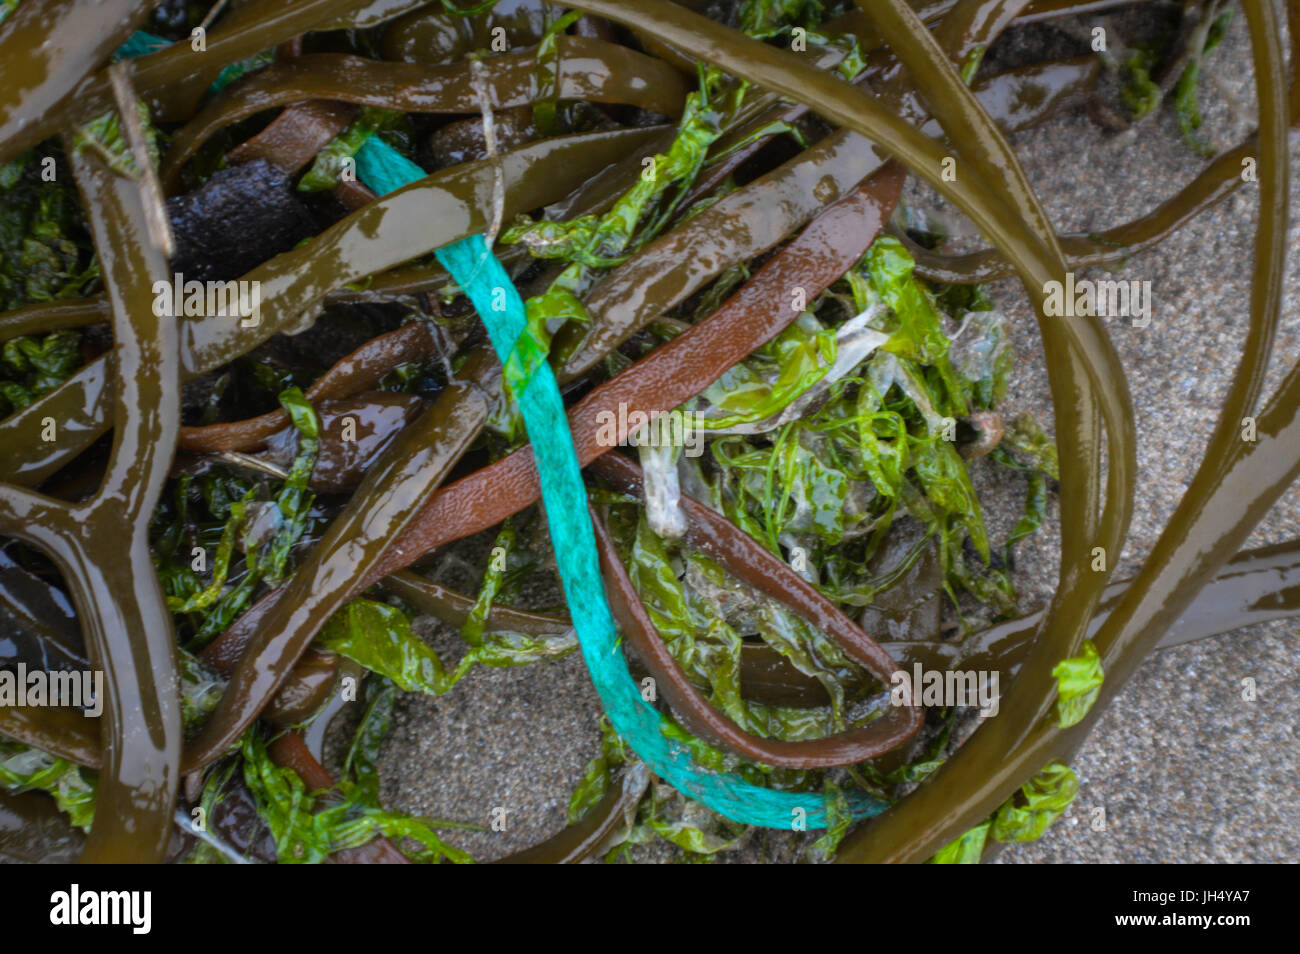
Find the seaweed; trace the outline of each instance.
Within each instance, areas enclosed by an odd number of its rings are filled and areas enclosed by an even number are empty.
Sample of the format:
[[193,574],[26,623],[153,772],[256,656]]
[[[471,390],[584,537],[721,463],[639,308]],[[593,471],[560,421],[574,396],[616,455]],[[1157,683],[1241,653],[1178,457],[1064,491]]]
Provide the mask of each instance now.
[[[201,805],[212,809],[242,779],[284,862],[353,858],[469,861],[440,834],[455,825],[382,808],[375,760],[399,691],[448,694],[473,667],[529,665],[579,648],[569,619],[509,606],[558,554],[532,547],[521,512],[538,501],[538,458],[512,402],[545,360],[564,386],[574,453],[587,475],[608,599],[665,696],[649,716],[693,770],[812,800],[823,832],[800,843],[803,860],[979,861],[989,843],[1036,839],[1069,805],[1078,783],[1063,761],[1164,632],[1215,577],[1298,471],[1295,375],[1256,415],[1281,300],[1290,108],[1276,12],[1261,0],[1243,4],[1254,47],[1261,127],[1158,210],[1097,235],[1058,236],[1004,133],[1060,104],[1085,95],[1098,70],[1079,65],[979,79],[986,51],[1025,5],[971,0],[915,10],[900,0],[874,0],[841,36],[817,0],[745,0],[705,17],[663,0],[574,2],[570,14],[523,15],[509,44],[437,64],[385,60],[451,23],[458,42],[486,35],[490,5],[374,8],[349,0],[239,7],[218,17],[202,60],[182,40],[197,11],[172,11],[148,21],[166,37],[135,34],[150,5],[113,0],[103,30],[72,30],[76,4],[54,0],[42,22],[27,4],[0,4],[6,107],[0,134],[0,327],[4,327],[0,530],[48,554],[74,594],[90,657],[105,669],[111,704],[97,734],[61,724],[54,714],[5,714],[6,730],[41,743],[3,742],[5,789],[49,791],[87,836],[88,860],[157,860],[165,854],[182,773],[207,772]],[[1137,434],[1123,370],[1100,322],[1048,320],[1044,288],[1068,269],[1112,262],[1154,244],[1241,186],[1242,159],[1256,159],[1261,206],[1247,344],[1202,466],[1146,567],[1121,591],[1088,558],[1121,548],[1133,509]],[[683,776],[656,780],[609,726],[570,804],[570,827],[519,860],[635,859],[643,845],[665,841],[683,861],[711,861],[754,838],[748,826],[700,804]],[[1019,673],[1000,719],[951,750],[954,712],[935,713],[913,749],[924,716],[887,707],[881,692],[898,658],[960,659],[968,644]],[[242,137],[263,151],[167,201],[183,272],[267,283],[260,328],[217,315],[151,322],[151,280],[169,269],[152,240],[157,175],[173,190],[223,164],[222,149]],[[506,220],[499,249],[526,298],[526,337],[496,365],[446,274],[423,256]],[[1056,413],[1056,440],[1027,418],[1000,419],[1013,367],[1006,328],[980,283],[1016,274],[1037,311]],[[1176,79],[1152,47],[1128,58],[1126,100],[1135,117],[1152,114],[1170,90],[1180,130],[1197,151],[1199,71],[1228,26],[1215,5],[1201,5]],[[1059,486],[1063,572],[1053,602],[1024,639],[969,632],[972,600],[997,619],[1018,612],[1010,574],[1016,545],[1040,528]],[[313,492],[326,450],[322,403],[400,389],[411,411],[387,419],[361,482]],[[414,144],[444,116],[518,108],[531,117],[520,142],[425,176]],[[326,298],[356,309],[372,340],[321,375],[309,362],[265,363],[256,348],[274,334],[306,328]],[[883,234],[907,171],[930,183],[967,216],[994,247],[961,256],[944,252],[937,232]],[[294,729],[332,698],[336,672],[368,675],[364,718],[335,782]],[[969,634],[957,650],[928,633],[879,644],[844,613],[886,621],[891,600],[939,604],[942,590]],[[494,553],[472,598],[401,571],[432,551],[494,527]],[[644,472],[615,450],[636,427],[598,425],[617,409],[692,419],[702,456],[641,444]],[[990,538],[971,474],[977,457],[1025,486],[1025,512],[1004,541]],[[181,381],[210,371],[279,395],[281,410],[242,420],[248,394],[212,400],[181,427]],[[75,504],[27,489],[56,474],[76,489],[83,452],[111,429],[114,439],[99,492]],[[466,652],[445,666],[404,610],[366,592],[379,584],[459,630]],[[333,99],[349,103],[311,149],[278,136],[298,110]],[[360,155],[407,184],[380,199],[342,173]],[[30,57],[48,29],[71,30],[68,49],[42,74]],[[286,426],[295,446],[284,472],[257,451]],[[113,357],[95,356],[105,337],[84,327],[111,321]],[[315,237],[316,222],[339,214],[325,190],[352,211]],[[84,205],[49,165],[74,168]],[[395,332],[394,303],[422,316]],[[761,655],[777,686],[748,679]],[[294,36],[341,27],[318,47]],[[391,41],[358,31],[391,19]],[[209,841],[191,860],[232,857]],[[950,150],[962,174],[942,175]],[[48,419],[60,435],[35,440]]]

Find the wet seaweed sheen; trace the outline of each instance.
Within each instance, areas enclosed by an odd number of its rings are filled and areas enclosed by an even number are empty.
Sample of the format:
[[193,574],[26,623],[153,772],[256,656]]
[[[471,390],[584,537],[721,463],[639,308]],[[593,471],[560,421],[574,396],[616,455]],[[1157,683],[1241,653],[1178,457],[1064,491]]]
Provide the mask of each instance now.
[[[514,396],[528,353],[554,370],[593,518],[596,554],[627,662],[665,737],[695,770],[815,803],[815,825],[791,813],[803,858],[818,861],[978,861],[989,843],[1041,834],[1078,788],[1068,761],[1109,701],[1155,647],[1300,612],[1298,542],[1242,551],[1250,532],[1300,473],[1300,367],[1267,400],[1261,393],[1281,309],[1291,135],[1300,81],[1284,73],[1283,24],[1266,0],[1241,0],[1253,49],[1260,126],[1154,211],[1100,234],[1058,235],[1006,136],[1080,104],[1122,126],[1167,104],[1197,151],[1196,80],[1228,22],[1221,0],[1197,0],[1148,18],[1151,34],[1119,63],[1096,48],[1000,72],[980,65],[1002,35],[1025,24],[1136,4],[1090,0],[615,0],[444,2],[316,0],[236,5],[209,23],[187,3],[15,0],[0,8],[0,669],[104,672],[98,719],[70,707],[0,705],[0,853],[28,861],[472,862],[456,832],[485,820],[417,818],[381,805],[377,758],[400,692],[455,693],[473,667],[539,664],[579,648],[556,581],[537,461]],[[1158,243],[1247,183],[1259,194],[1248,333],[1227,398],[1194,479],[1140,573],[1121,584],[1109,579],[1133,517],[1138,437],[1125,373],[1099,317],[1055,318],[1047,294],[1079,269],[1118,263]],[[692,784],[661,780],[610,727],[572,797],[568,828],[504,862],[630,860],[653,839],[700,859],[735,845],[747,827],[715,811],[682,812]],[[1001,408],[1014,369],[1004,324],[981,285],[1016,276],[1037,315],[1055,415],[1055,438]],[[503,369],[477,313],[433,253],[482,234],[523,301],[527,328]],[[891,706],[892,674],[914,668],[999,673],[1000,710],[954,748],[955,706]],[[1024,617],[1010,577],[1016,544],[1041,526],[1050,493],[1060,500],[1061,573],[1050,605]],[[992,539],[968,467],[980,456],[1026,499],[1010,538]],[[908,175],[928,184],[973,224],[987,247],[958,254],[947,248],[941,219],[902,200]],[[700,439],[662,447],[627,432],[626,421],[673,413]],[[459,631],[465,650],[447,663],[417,633],[416,619]],[[325,738],[353,725],[342,763],[326,771]],[[201,838],[177,822],[198,808],[211,823]],[[1125,79],[1117,104],[1101,80]],[[1294,45],[1300,4],[1286,9]]]

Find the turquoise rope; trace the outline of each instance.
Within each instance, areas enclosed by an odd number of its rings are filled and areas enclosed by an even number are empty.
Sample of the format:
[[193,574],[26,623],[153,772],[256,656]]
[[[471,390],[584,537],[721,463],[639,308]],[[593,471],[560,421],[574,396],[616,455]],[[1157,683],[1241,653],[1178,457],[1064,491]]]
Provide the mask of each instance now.
[[[560,391],[541,345],[528,334],[525,306],[513,284],[481,235],[472,235],[434,253],[475,305],[506,371],[506,380],[519,406],[533,450],[561,580],[583,656],[611,724],[650,769],[685,794],[726,817],[747,824],[779,829],[827,827],[826,801],[820,794],[783,792],[753,785],[734,775],[709,771],[695,764],[687,747],[664,734],[664,717],[645,701],[626,663],[600,575],[595,538],[585,490]],[[424,171],[373,135],[356,154],[358,177],[381,195],[425,176]],[[888,804],[860,792],[847,792],[854,818],[878,815]]]
[[133,58],[149,54],[165,48],[171,45],[171,41],[144,31],[136,31],[113,53],[113,60],[117,60]]
[[360,180],[380,196],[396,190],[427,175],[423,169],[387,144],[381,137],[370,135],[355,154],[357,176]]
[[[528,334],[525,306],[508,275],[480,235],[473,235],[437,251],[436,256],[475,305],[506,371],[507,383],[516,397],[532,446],[560,576],[583,656],[611,724],[652,771],[686,795],[733,820],[755,826],[783,829],[828,827],[826,800],[818,794],[782,792],[750,784],[734,774],[713,772],[695,764],[687,747],[664,734],[664,717],[645,701],[626,664],[599,571],[596,544],[585,490],[562,399],[543,347]],[[425,176],[426,172],[375,136],[369,137],[355,155],[358,178],[377,193],[386,194]],[[862,792],[845,792],[853,818],[872,817],[889,805]],[[139,31],[118,50],[118,57],[143,56],[168,42]],[[504,292],[505,310],[495,310],[497,288]]]

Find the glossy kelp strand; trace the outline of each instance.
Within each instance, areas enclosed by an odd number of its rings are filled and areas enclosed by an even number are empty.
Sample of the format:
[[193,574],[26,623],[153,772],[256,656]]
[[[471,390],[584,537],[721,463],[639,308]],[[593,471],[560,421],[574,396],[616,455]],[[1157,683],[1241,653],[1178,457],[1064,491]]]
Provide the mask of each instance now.
[[956,8],[955,8],[953,9],[958,9]]
[[[1229,561],[1166,632],[1158,644],[1161,649],[1228,633],[1246,626],[1300,615],[1300,542],[1242,551]],[[880,646],[907,671],[918,662],[927,669],[944,670],[951,668],[997,671],[1010,678],[1033,641],[1043,614],[1039,612],[976,632],[961,641],[883,640]],[[88,768],[100,768],[97,724],[77,710],[0,707],[0,733]],[[747,698],[770,705],[825,706],[830,702],[821,683],[797,670],[767,645],[746,644],[742,651],[742,684]],[[383,588],[423,611],[458,629],[467,620],[475,600],[403,570],[384,579]],[[539,614],[494,604],[487,621],[488,629],[518,632],[542,638],[565,636],[573,631],[569,618]],[[1093,639],[1131,581],[1120,581],[1109,585],[1086,634]],[[779,587],[794,591],[807,585],[786,566],[771,564],[770,579]],[[754,546],[759,559],[767,552],[736,529],[720,525],[723,538],[734,533],[737,556],[742,557]],[[323,713],[307,732],[315,742],[332,716]],[[295,671],[280,695],[297,694]],[[341,695],[332,695],[329,704],[336,709],[345,705]],[[275,713],[270,705],[263,713],[274,721]],[[773,583],[762,581],[764,589],[773,589]],[[344,667],[357,666],[345,659]]]
[[1300,122],[1300,70],[1295,69],[1294,64],[1300,61],[1295,58],[1300,51],[1300,34],[1296,33],[1300,25],[1300,0],[1288,0],[1286,10],[1288,35],[1290,39],[1290,60],[1293,65],[1289,85],[1288,108],[1292,129],[1295,129]]
[[[190,117],[206,89],[229,64],[242,60],[313,27],[325,19],[346,10],[355,0],[291,0],[273,5],[246,5],[229,13],[207,37],[205,52],[194,51],[188,41],[175,43],[165,49],[126,61],[131,85],[140,92],[156,121],[175,121]],[[82,77],[72,91],[51,108],[33,115],[28,123],[11,135],[0,139],[0,162],[5,162],[64,129],[84,123],[114,107],[106,68]],[[74,57],[74,67],[83,71],[95,62]],[[107,49],[115,49],[125,34]],[[76,36],[81,26],[70,28]],[[80,10],[81,4],[67,4]]]
[[[481,160],[436,173],[349,215],[303,247],[280,255],[239,279],[262,282],[261,320],[251,326],[225,315],[187,319],[182,326],[182,373],[187,378],[212,370],[249,351],[274,334],[301,324],[303,315],[311,315],[332,289],[429,252],[439,245],[485,227],[492,189],[494,164]],[[94,360],[59,387],[0,423],[0,480],[31,486],[51,475],[108,430],[108,357]],[[559,137],[499,157],[505,177],[507,216],[548,203],[563,195],[622,151],[657,134],[653,128]],[[41,440],[42,420],[49,415],[60,421],[57,441]]]
[[359,582],[475,438],[488,416],[489,402],[471,376],[467,383],[451,382],[434,406],[403,432],[366,477],[352,500],[302,562],[277,603],[262,616],[251,640],[239,658],[222,699],[198,739],[185,750],[186,772],[206,765],[222,755],[241,736],[282,683],[325,621],[359,591]]
[[69,864],[76,862],[84,849],[85,835],[71,825],[49,796],[42,792],[29,792],[12,796],[0,790],[0,855],[28,863]]
[[[301,738],[303,743],[318,762],[325,758],[326,739],[335,720],[342,716],[345,712],[352,713],[361,709],[364,704],[364,695],[359,694],[357,698],[353,698],[351,693],[336,692],[331,694],[309,725],[301,731]],[[361,686],[366,674],[364,667],[352,660],[339,656],[339,678],[351,678],[356,686]]]
[[149,244],[141,191],[134,181],[115,176],[96,158],[77,152],[67,145],[85,199],[113,313],[115,359],[123,373],[110,399],[115,429],[109,464],[98,493],[87,502],[70,505],[13,486],[0,487],[0,530],[46,551],[59,566],[74,596],[92,662],[104,671],[103,768],[100,775],[97,818],[87,841],[85,860],[160,861],[167,847],[177,786],[181,723],[172,626],[148,548],[148,523],[166,479],[177,432],[180,379],[179,330],[175,322],[154,320],[151,308],[153,283],[167,272],[161,253]]
[[[872,231],[859,231],[859,216],[871,216],[878,199],[863,189],[850,201],[834,207],[788,248],[778,255],[722,309],[580,403],[571,413],[571,428],[578,441],[579,459],[584,465],[604,450],[593,441],[601,411],[616,410],[620,403],[650,412],[669,409],[703,390],[728,368],[785,327],[796,315],[784,306],[791,288],[802,287],[815,294],[844,274],[875,235]],[[439,494],[414,522],[401,549],[407,553],[424,550],[493,525],[537,498],[529,449],[514,452],[476,476],[458,481]],[[666,265],[685,259],[698,261],[699,248],[684,245],[671,255],[651,254],[666,238],[635,259],[645,282],[660,281]],[[629,290],[616,297],[620,304],[620,324],[599,347],[610,347],[670,303],[654,296],[633,322],[626,322]],[[776,326],[756,325],[742,316],[770,311]],[[674,232],[695,236],[708,211]],[[877,182],[875,189],[887,188],[885,182],[899,182],[896,169]],[[733,234],[725,218],[712,227],[721,234]],[[389,571],[405,566],[393,557],[382,566]],[[973,37],[964,34],[956,48],[961,51]],[[568,364],[559,377],[579,370]],[[814,165],[810,171],[820,176],[825,170]],[[788,209],[789,200],[778,202],[776,208]],[[756,221],[768,221],[767,212]],[[682,372],[669,376],[676,366]],[[736,321],[738,335],[729,322]],[[890,209],[895,198],[886,200]]]
[[337,656],[332,653],[314,650],[308,650],[294,669],[293,675],[267,705],[262,714],[271,724],[279,726],[292,726],[307,723],[327,700],[334,689],[339,668]]
[[[263,51],[244,60],[226,65],[208,87],[208,93],[215,94],[248,71],[267,65],[287,47],[283,44],[274,51]],[[114,61],[139,57],[164,50],[172,44],[170,40],[142,31],[136,31],[115,52],[113,56]]]
[[226,153],[226,159],[231,165],[265,159],[289,173],[297,172],[313,161],[321,150],[346,129],[359,110],[345,103],[318,100],[294,104],[286,108],[261,131]]
[[[579,401],[569,412],[569,425],[582,467],[611,448],[597,439],[603,413],[617,413],[620,404],[650,413],[668,411],[699,393],[750,352],[775,337],[798,316],[788,306],[787,290],[798,283],[813,292],[829,286],[849,269],[883,227],[896,202],[903,183],[901,171],[891,163],[849,198],[829,209],[757,273],[723,307]],[[432,548],[493,526],[540,498],[532,448],[525,447],[441,490],[422,510],[366,581],[366,586],[407,565]]]
[[[543,499],[561,576],[586,663],[611,723],[656,774],[669,781],[680,791],[731,819],[765,827],[788,828],[802,815],[809,828],[826,827],[827,808],[821,796],[780,792],[751,785],[733,776],[707,773],[692,765],[689,750],[663,733],[662,716],[646,703],[628,671],[601,584],[592,525],[585,504],[585,492],[564,417],[563,404],[548,363],[535,342],[529,346],[523,302],[479,236],[439,251],[439,258],[471,297],[493,340],[538,457]],[[877,800],[859,795],[851,807],[859,817],[875,813],[883,807]],[[490,310],[495,289],[505,289],[507,308],[502,314]]]
[[[903,744],[920,729],[924,718],[919,707],[894,707],[882,717],[863,726],[816,739],[793,741],[760,737],[742,728],[723,712],[713,707],[692,683],[657,632],[620,558],[605,519],[597,514],[594,523],[601,564],[611,608],[623,634],[649,670],[670,706],[686,730],[712,744],[744,758],[772,766],[794,768],[824,768],[861,763]],[[878,652],[866,655],[875,668],[886,662],[876,674],[884,683],[899,666],[863,634],[862,643]],[[610,466],[620,455],[605,455],[600,461]],[[851,654],[855,645],[842,645]]]
[[[383,579],[383,589],[420,611],[435,617],[449,626],[459,630],[468,622],[476,600],[409,571],[399,571]],[[573,631],[572,622],[567,617],[533,612],[510,607],[494,601],[489,610],[485,625],[487,631],[497,630],[521,633],[538,638],[569,636]]]
[[58,588],[20,565],[6,548],[0,548],[0,668],[24,661],[30,670],[38,667],[46,671],[81,670],[88,668],[84,645],[73,608],[64,593]]
[[[1152,0],[1033,0],[1021,9],[1013,22],[1017,24],[1042,22],[1073,15],[1105,12],[1119,7],[1136,6]],[[859,10],[851,9],[825,24],[828,30],[851,32],[859,37],[865,48],[874,49],[884,44],[870,17]],[[916,0],[909,5],[925,24],[942,27],[960,7],[960,0]]]
[[[1220,635],[1245,626],[1300,615],[1300,543],[1294,542],[1240,552],[1198,596],[1159,642],[1160,648]],[[886,641],[880,645],[906,670],[918,663],[931,670],[957,668],[996,671],[1012,676],[1034,638],[1042,612],[983,629],[960,642]],[[77,710],[0,708],[0,733],[89,768],[100,767],[96,721],[87,719]],[[742,681],[759,672],[763,681],[746,687],[746,697],[773,705],[824,706],[829,701],[821,684],[791,667],[786,660],[765,646],[747,644],[742,654]],[[399,573],[386,579],[384,587],[456,628],[463,624],[475,601],[411,574]],[[494,605],[488,620],[489,628],[532,633],[538,637],[561,636],[572,631],[568,618],[543,616]],[[743,567],[752,547],[760,562],[771,555],[725,521],[718,522],[722,540],[734,536],[736,558],[731,565]],[[1109,586],[1086,635],[1093,638],[1130,582],[1124,581]],[[807,587],[785,564],[772,563],[769,579],[788,590]],[[332,717],[321,715],[309,731],[316,740]],[[624,470],[634,479],[634,465],[620,463],[614,474]],[[342,696],[329,696],[335,709],[342,705]],[[288,696],[298,671],[280,695]],[[274,703],[263,714],[274,719]],[[758,581],[767,590],[773,583]]]
[[376,27],[390,20],[423,6],[427,5],[425,0],[370,0],[358,4],[338,19],[322,25],[322,29],[368,29]]
[[65,100],[85,76],[127,39],[156,3],[139,0],[108,0],[90,5],[70,0],[46,0],[23,3],[5,19],[3,40],[0,44],[0,146],[6,160],[21,151],[5,147]]
[[[1157,647],[1163,649],[1232,632],[1248,625],[1292,617],[1300,612],[1300,543],[1295,542],[1241,551],[1222,567],[1217,576],[1201,591],[1162,636]],[[1042,611],[991,626],[959,641],[882,641],[882,647],[908,668],[917,661],[927,669],[998,670],[1006,680],[1013,676],[1033,641],[1043,616]],[[1108,585],[1085,635],[1093,640],[1133,581],[1125,580]]]
[[[436,336],[428,324],[416,320],[378,336],[339,360],[307,389],[304,396],[312,403],[347,397],[375,388],[386,374],[403,364],[430,360],[440,352]],[[254,450],[289,423],[288,415],[282,408],[257,417],[203,426],[181,426],[178,445],[183,450],[199,453]]]
[[[1002,72],[976,81],[971,86],[971,91],[1000,131],[1008,134],[1023,131],[1054,115],[1064,108],[1084,102],[1091,93],[1101,69],[1101,63],[1094,57],[1085,56],[1036,64]],[[922,131],[933,136],[941,132],[937,120],[922,125]]]
[[67,299],[49,302],[39,302],[9,311],[0,316],[0,342],[35,333],[45,333],[61,329],[83,327],[110,321],[111,314],[107,299],[102,297],[79,299]]
[[[1133,414],[1122,366],[1097,317],[1066,324],[1046,317],[1042,305],[1045,286],[1020,272],[1039,317],[1057,421],[1057,442],[1061,458],[1085,464],[1061,472],[1061,573],[1053,607],[1048,611],[1039,640],[1016,682],[1048,679],[1055,663],[1079,651],[1083,630],[1106,582],[1106,574],[1093,572],[1089,560],[1096,545],[1108,553],[1120,552],[1131,517],[1136,454]],[[986,181],[998,188],[1043,244],[1044,255],[1036,256],[1036,266],[1059,280],[1067,270],[1054,230],[1010,147],[949,64],[928,30],[902,0],[881,0],[870,13],[874,23],[914,79],[961,156]],[[1002,715],[1004,725],[1028,726],[1045,714],[1045,704],[1025,687],[1009,690]],[[1100,461],[1095,419],[1099,409],[1105,418],[1110,454],[1105,508],[1098,523]],[[1006,17],[1023,4],[1011,1],[990,7]]]
[[[835,132],[773,172],[724,197],[654,243],[601,282],[584,302],[592,322],[579,343],[557,334],[556,349],[563,362],[559,376],[564,382],[594,367],[601,356],[728,267],[768,249],[878,168],[888,157],[880,147],[851,128]],[[959,61],[982,42],[991,42],[1003,23],[971,16],[972,26],[956,25],[945,40],[953,59]],[[881,104],[898,110],[897,123],[923,123],[927,116],[923,105],[902,82],[887,83]],[[805,66],[808,71],[842,88],[847,84]],[[942,157],[936,152],[929,160],[937,170]],[[931,142],[913,129],[916,144]],[[720,29],[726,36],[744,36]],[[804,95],[802,101],[814,101],[816,97]],[[718,26],[700,18],[693,21]],[[861,79],[874,78],[868,70]]]
[[[333,100],[412,113],[459,114],[474,112],[478,107],[467,64],[437,67],[370,60],[348,54],[310,54],[258,71],[228,88],[175,135],[161,173],[165,187],[172,191],[179,183],[180,169],[215,131],[264,110],[307,100]],[[561,42],[560,98],[635,105],[664,115],[679,115],[688,87],[678,73],[633,50],[596,40],[568,37]],[[532,54],[507,54],[490,60],[489,89],[494,109],[532,103],[538,97],[536,60]]]
[[644,763],[633,763],[626,768],[597,804],[590,809],[579,821],[568,826],[552,837],[523,851],[502,858],[496,863],[507,864],[575,864],[594,858],[614,833],[631,825],[635,820],[636,809],[650,782],[650,772]]
[[[1241,441],[1239,407],[1249,407],[1258,391],[1261,353],[1249,349],[1203,462],[1138,577],[1095,638],[1107,676],[1098,702],[1081,723],[1067,730],[1039,721],[1028,733],[990,732],[988,722],[929,780],[892,811],[892,822],[852,832],[844,847],[844,860],[922,860],[986,817],[1027,777],[1052,758],[1066,759],[1107,704],[1176,617],[1181,613],[1299,473],[1300,369],[1293,369],[1279,392],[1259,416],[1258,441]],[[1251,32],[1261,110],[1260,212],[1257,233],[1250,344],[1269,338],[1277,316],[1288,178],[1286,147],[1288,114],[1276,17],[1270,4],[1251,1],[1244,4]],[[955,802],[939,795],[974,779],[979,779]]]
[[536,44],[559,14],[536,0],[471,0],[461,3],[445,0],[439,3],[428,4],[395,21],[384,31],[382,50],[385,58],[410,62],[442,64],[464,59],[479,51],[500,48],[492,42],[504,40],[508,50],[513,51]]
[[[1244,159],[1256,157],[1259,151],[1258,136],[1253,136],[1217,157],[1190,183],[1176,195],[1145,215],[1097,233],[1061,235],[1059,240],[1069,266],[1075,272],[1092,267],[1113,267],[1154,246],[1181,228],[1198,215],[1235,193],[1244,183],[1241,175]],[[1014,270],[996,250],[989,249],[960,254],[945,254],[927,250],[901,235],[915,259],[917,274],[943,284],[982,284],[1013,276]]]
[[[1032,127],[1065,108],[1084,100],[1090,93],[1100,69],[1100,61],[1093,57],[1078,58],[1033,65],[997,74],[977,81],[971,88],[1001,129],[1009,133]],[[687,207],[716,188],[733,172],[782,133],[775,131],[758,138],[708,166],[683,204]],[[809,106],[801,103],[787,103],[774,107],[753,125],[758,128],[775,123],[790,123],[809,113]],[[865,70],[860,83],[889,73],[888,67]],[[920,127],[928,135],[935,135],[939,130],[938,123],[932,120]],[[731,138],[733,142],[742,138],[737,135]],[[720,139],[719,146],[727,145]]]
[[102,764],[97,720],[86,718],[82,710],[62,707],[34,707],[0,706],[0,734],[60,758],[91,768],[99,768]]
[[[352,397],[323,401],[318,408],[321,419],[320,452],[308,486],[316,493],[339,494],[354,491],[365,475],[404,428],[418,417],[428,403],[423,398],[409,394],[385,392],[366,392]],[[297,434],[287,427],[271,438],[264,456],[272,458],[286,453],[286,447],[297,440]]]

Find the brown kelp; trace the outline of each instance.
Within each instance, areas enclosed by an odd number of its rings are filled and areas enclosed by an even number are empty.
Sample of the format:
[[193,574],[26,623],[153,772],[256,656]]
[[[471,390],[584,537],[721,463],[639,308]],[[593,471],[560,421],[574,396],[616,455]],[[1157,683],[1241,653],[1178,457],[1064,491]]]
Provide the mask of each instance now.
[[[443,838],[460,823],[408,816],[380,805],[377,757],[400,691],[445,694],[475,666],[519,666],[568,654],[579,644],[568,615],[535,599],[550,570],[536,458],[481,321],[431,252],[483,232],[526,302],[530,335],[563,386],[568,429],[587,483],[605,585],[633,672],[650,687],[666,733],[706,770],[825,799],[828,830],[804,849],[816,861],[979,860],[990,822],[1043,767],[1066,762],[1110,699],[1154,648],[1300,612],[1296,544],[1241,551],[1251,530],[1300,472],[1300,368],[1260,406],[1282,300],[1290,136],[1300,83],[1285,74],[1281,22],[1265,0],[1242,0],[1254,56],[1260,127],[1155,210],[1099,234],[1059,235],[1007,136],[1082,102],[1097,107],[1115,63],[1093,54],[981,72],[984,55],[1017,26],[1127,5],[1109,0],[695,0],[501,0],[461,10],[444,3],[319,0],[240,5],[207,23],[145,3],[105,3],[88,22],[73,3],[18,0],[0,8],[0,337],[0,620],[0,669],[102,670],[103,707],[0,704],[0,852],[108,862],[170,858],[177,808],[207,811],[213,830],[182,848],[191,860],[470,861]],[[1108,579],[1133,515],[1138,441],[1125,373],[1099,317],[1055,318],[1046,291],[1074,270],[1122,262],[1165,239],[1250,181],[1260,197],[1249,327],[1234,382],[1193,482],[1140,573],[1121,584]],[[610,731],[570,802],[570,826],[507,863],[626,858],[652,838],[704,857],[737,843],[744,825],[684,820],[677,793]],[[1038,318],[1056,433],[999,415],[1012,370],[1004,323],[979,286],[1016,276]],[[1136,122],[1168,96],[1194,145],[1195,82],[1223,24],[1217,0],[1191,0],[1162,74],[1134,58]],[[948,752],[954,712],[890,704],[892,675],[912,668],[997,671],[1006,687],[1000,712]],[[1021,615],[1008,571],[1016,544],[1041,524],[1052,489],[1061,507],[1060,579],[1044,611]],[[973,223],[988,247],[955,254],[904,212],[907,175],[929,185]],[[1009,539],[991,540],[969,462],[987,454],[989,466],[1028,485],[1025,514]],[[450,666],[415,633],[414,615],[460,631],[466,652]],[[327,771],[324,739],[345,709],[357,728],[342,765]],[[380,184],[386,155],[426,174],[394,190]],[[851,825],[850,805],[870,804],[876,816]],[[1288,5],[1294,59],[1300,7]]]

